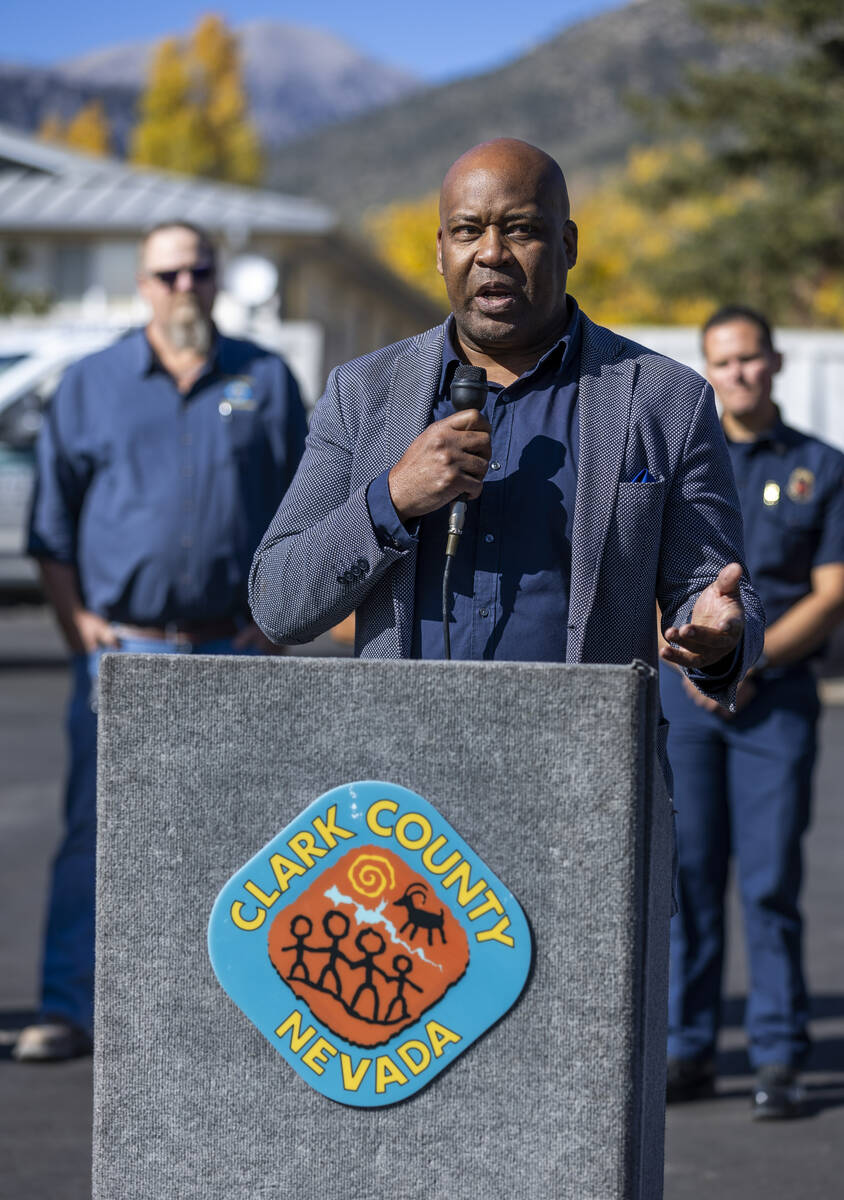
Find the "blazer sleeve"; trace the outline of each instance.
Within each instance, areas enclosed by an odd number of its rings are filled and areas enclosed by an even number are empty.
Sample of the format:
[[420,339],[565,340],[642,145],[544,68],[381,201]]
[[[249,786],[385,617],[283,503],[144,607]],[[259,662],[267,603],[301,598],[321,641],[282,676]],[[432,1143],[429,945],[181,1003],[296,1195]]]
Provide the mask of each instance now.
[[375,532],[365,496],[371,479],[352,487],[355,434],[349,430],[344,416],[338,372],[335,368],[315,409],[299,468],[255,554],[250,572],[249,595],[253,619],[273,642],[294,644],[310,641],[351,614],[394,563],[405,556],[409,550],[382,544]]
[[702,692],[733,710],[738,683],[760,654],[764,638],[765,617],[761,602],[752,586],[745,566],[742,517],[727,446],[717,415],[712,388],[705,383],[694,410],[683,449],[665,505],[657,586],[663,629],[689,622],[698,595],[714,580],[725,565],[736,560],[745,568],[739,591],[745,614],[745,629],[734,670],[725,677],[708,677],[706,672],[692,672],[689,677]]

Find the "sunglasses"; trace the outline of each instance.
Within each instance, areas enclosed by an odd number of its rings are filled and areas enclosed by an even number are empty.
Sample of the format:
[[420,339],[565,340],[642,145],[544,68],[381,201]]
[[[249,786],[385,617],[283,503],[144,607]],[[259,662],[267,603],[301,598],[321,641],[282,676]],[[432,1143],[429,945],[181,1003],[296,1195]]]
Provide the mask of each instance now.
[[180,274],[185,272],[190,274],[193,284],[206,281],[213,277],[215,269],[213,265],[201,265],[181,267],[175,270],[153,271],[148,272],[149,276],[158,280],[172,291]]

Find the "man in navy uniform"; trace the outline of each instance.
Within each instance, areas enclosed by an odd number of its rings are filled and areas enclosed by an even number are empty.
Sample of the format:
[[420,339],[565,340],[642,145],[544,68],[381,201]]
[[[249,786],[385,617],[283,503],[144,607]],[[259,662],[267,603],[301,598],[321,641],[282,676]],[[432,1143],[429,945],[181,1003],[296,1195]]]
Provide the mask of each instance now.
[[152,310],[149,324],[68,369],[46,418],[39,445],[39,468],[28,547],[40,564],[45,589],[73,655],[74,685],[69,713],[71,761],[65,801],[65,835],[54,865],[45,942],[39,1022],[21,1032],[13,1053],[22,1062],[67,1058],[90,1051],[93,1013],[96,722],[95,683],[100,656],[106,651],[254,653],[271,647],[247,614],[247,577],[252,555],[295,471],[303,450],[306,424],[297,384],[281,359],[251,343],[220,336],[210,320],[216,289],[214,248],[205,232],[178,220],[153,229],[141,245],[138,288]]
[[747,563],[768,617],[763,654],[738,690],[735,715],[725,711],[669,668],[662,671],[662,703],[670,724],[668,746],[678,823],[680,912],[672,919],[668,1089],[668,1101],[697,1098],[714,1090],[714,1053],[719,1023],[724,942],[724,896],[729,855],[734,853],[743,907],[750,980],[746,1017],[750,1059],[756,1074],[752,1115],[759,1120],[800,1115],[803,1099],[797,1073],[808,1052],[808,1001],[802,966],[801,917],[798,904],[801,876],[801,838],[808,825],[819,706],[811,662],[844,612],[844,454],[784,424],[770,393],[782,363],[763,315],[735,305],[714,313],[703,328],[703,344],[708,376],[718,396],[743,512]]

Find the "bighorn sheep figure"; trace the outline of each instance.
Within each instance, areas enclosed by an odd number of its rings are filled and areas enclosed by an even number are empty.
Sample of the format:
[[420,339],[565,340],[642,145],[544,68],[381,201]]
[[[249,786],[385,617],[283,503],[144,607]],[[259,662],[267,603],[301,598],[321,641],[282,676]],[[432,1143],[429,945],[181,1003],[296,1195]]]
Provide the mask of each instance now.
[[439,933],[442,943],[446,942],[443,928],[444,912],[442,908],[436,913],[428,910],[415,902],[414,897],[419,896],[423,905],[426,898],[428,890],[426,885],[422,883],[412,883],[406,889],[403,896],[393,902],[396,907],[402,907],[406,910],[408,918],[399,931],[399,935],[410,925],[409,941],[412,942],[419,928],[427,930],[429,947],[433,944],[433,934],[435,930]]

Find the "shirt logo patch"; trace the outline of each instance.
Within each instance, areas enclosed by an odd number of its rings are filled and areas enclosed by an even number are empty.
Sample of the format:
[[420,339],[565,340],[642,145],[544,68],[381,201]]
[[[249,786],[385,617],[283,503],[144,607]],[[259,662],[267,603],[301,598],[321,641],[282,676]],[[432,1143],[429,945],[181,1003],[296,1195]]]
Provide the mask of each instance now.
[[796,503],[808,503],[813,498],[815,487],[815,475],[810,469],[800,467],[793,470],[789,478],[787,486],[787,496]]
[[524,987],[532,956],[531,936],[523,913],[513,896],[427,801],[395,783],[365,782],[337,787],[316,801],[226,883],[213,907],[208,934],[211,962],[223,988],[304,1081],[329,1098],[354,1106],[381,1106],[403,1100],[425,1086],[510,1008]]
[[253,411],[257,406],[251,376],[234,377],[227,383],[224,389],[218,407],[219,414],[225,418],[230,417],[234,411]]
[[771,507],[775,506],[779,503],[781,492],[780,485],[776,481],[770,480],[765,483],[763,490],[763,502],[766,506]]

